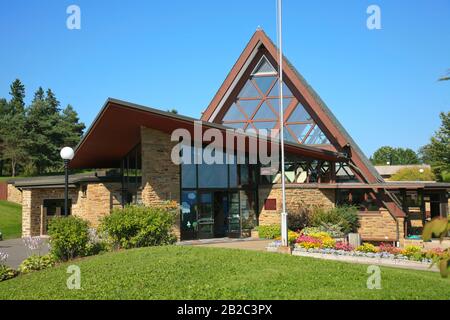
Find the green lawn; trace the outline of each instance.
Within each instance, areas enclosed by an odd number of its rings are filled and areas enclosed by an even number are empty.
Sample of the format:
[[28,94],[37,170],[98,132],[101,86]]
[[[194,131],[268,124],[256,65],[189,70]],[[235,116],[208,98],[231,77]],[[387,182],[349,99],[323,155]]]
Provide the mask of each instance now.
[[69,276],[66,272],[67,264],[61,265],[55,268],[26,275],[0,283],[0,299],[448,299],[450,295],[450,280],[440,278],[438,273],[423,271],[414,271],[386,268],[381,268],[382,290],[367,290],[367,266],[262,252],[227,249],[175,246],[161,247],[145,248],[105,254],[70,262],[81,268],[81,290],[70,290],[66,288],[66,281]]
[[21,235],[21,226],[22,222],[21,213],[21,206],[17,204],[11,202],[5,201],[0,201],[0,230],[2,233],[4,239],[19,238]]

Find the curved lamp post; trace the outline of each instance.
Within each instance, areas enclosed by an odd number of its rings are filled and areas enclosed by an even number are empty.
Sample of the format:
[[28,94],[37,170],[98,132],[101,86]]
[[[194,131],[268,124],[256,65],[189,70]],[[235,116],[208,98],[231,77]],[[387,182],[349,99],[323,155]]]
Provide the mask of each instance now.
[[74,155],[74,150],[69,147],[65,147],[60,151],[60,155],[64,162],[65,177],[65,181],[64,206],[65,204],[64,216],[68,216],[68,166],[69,162],[73,159]]

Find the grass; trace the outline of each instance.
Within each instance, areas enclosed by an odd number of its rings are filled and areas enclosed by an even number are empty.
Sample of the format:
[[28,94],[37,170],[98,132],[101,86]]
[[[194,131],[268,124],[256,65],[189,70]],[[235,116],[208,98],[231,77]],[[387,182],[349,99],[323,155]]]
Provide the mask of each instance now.
[[3,235],[3,239],[19,238],[21,235],[22,222],[21,211],[21,206],[15,203],[10,202],[6,201],[0,201],[0,230]]
[[[106,254],[78,260],[49,269],[22,276],[0,283],[0,299],[191,299],[447,299],[450,295],[450,280],[441,278],[438,273],[387,268],[381,267],[382,290],[367,290],[367,266],[262,252],[226,249],[179,246],[167,246],[136,249]],[[81,272],[81,290],[68,290],[65,284],[69,276],[66,269],[69,264],[79,265]]]

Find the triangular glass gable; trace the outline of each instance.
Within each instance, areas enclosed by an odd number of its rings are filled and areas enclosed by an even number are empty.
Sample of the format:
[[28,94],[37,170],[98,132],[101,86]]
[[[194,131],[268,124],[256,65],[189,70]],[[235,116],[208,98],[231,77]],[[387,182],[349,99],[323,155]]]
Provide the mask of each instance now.
[[263,56],[256,67],[255,68],[252,73],[252,75],[259,75],[276,74],[277,72],[273,66],[270,63],[265,56]]
[[[236,98],[234,102],[227,111],[222,121],[225,125],[237,128],[246,128],[246,130],[265,129],[272,129],[278,124],[279,118],[279,106],[280,98],[279,81],[277,71],[270,63],[266,57],[262,56],[257,65]],[[287,84],[283,81],[283,107],[285,114],[285,140],[297,143],[312,144],[328,144],[329,140],[327,138],[304,107],[292,93]],[[297,103],[289,116],[285,113],[290,110],[291,103]]]

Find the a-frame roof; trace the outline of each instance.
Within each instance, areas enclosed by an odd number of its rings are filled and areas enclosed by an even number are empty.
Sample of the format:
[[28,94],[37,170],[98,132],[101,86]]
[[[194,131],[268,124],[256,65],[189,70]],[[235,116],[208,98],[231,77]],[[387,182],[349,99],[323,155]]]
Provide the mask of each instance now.
[[[348,153],[350,157],[352,168],[355,173],[363,182],[370,183],[384,183],[383,179],[375,169],[356,143],[318,95],[302,76],[285,57],[283,57],[284,81],[289,84],[291,90],[296,97],[301,101],[305,108],[314,120],[320,127],[330,141],[332,145],[337,151]],[[277,61],[277,48],[267,35],[261,30],[257,30],[254,34],[209,105],[202,115],[201,119],[205,121],[214,122],[220,122],[218,115],[230,106],[230,99],[233,99],[233,94],[244,81],[243,77],[258,61],[261,57],[261,52],[271,60],[272,64],[278,68]]]

